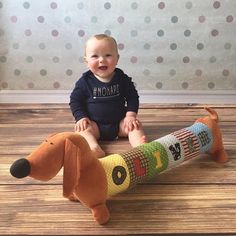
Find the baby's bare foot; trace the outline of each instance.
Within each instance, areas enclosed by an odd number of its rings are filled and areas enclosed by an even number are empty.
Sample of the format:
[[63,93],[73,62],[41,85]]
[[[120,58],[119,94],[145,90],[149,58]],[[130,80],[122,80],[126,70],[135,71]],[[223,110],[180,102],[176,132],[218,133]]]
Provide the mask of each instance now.
[[144,135],[143,135],[140,140],[140,144],[143,144],[148,142],[147,139],[148,138]]
[[136,147],[143,144],[147,143],[147,139],[145,135],[144,135],[140,137],[135,139],[136,140],[132,140],[132,142],[130,142],[132,147]]

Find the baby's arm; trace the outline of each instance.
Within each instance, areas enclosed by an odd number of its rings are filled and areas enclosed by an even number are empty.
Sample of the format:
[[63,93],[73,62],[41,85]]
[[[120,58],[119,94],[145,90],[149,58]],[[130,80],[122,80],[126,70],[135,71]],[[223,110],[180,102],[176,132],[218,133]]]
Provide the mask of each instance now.
[[[76,85],[72,92],[70,96],[70,101],[69,106],[70,104],[71,111],[76,121],[76,123],[83,119],[84,118],[88,117],[88,115],[86,111],[86,104],[87,92],[84,79],[83,78],[83,77],[77,81],[76,84]],[[83,126],[79,125],[79,127],[83,128]],[[77,131],[77,128],[74,129]],[[83,121],[82,123],[84,123]]]
[[124,90],[125,92],[125,97],[127,104],[127,110],[126,115],[124,119],[124,128],[126,133],[128,133],[134,130],[134,129],[139,130],[141,126],[140,122],[137,118],[137,114],[139,106],[139,97],[131,78],[129,77],[124,78],[125,84]]

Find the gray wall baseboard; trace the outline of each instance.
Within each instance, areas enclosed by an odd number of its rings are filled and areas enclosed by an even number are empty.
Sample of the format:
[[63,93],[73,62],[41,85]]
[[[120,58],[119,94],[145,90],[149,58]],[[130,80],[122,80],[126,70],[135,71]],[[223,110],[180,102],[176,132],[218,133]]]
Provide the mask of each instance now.
[[[230,90],[205,91],[191,90],[188,91],[172,90],[154,91],[150,90],[140,90],[139,93],[140,99],[140,103],[159,103],[157,104],[183,103],[214,104],[236,104],[236,91]],[[4,90],[0,90],[0,103],[69,103],[69,97],[71,91],[65,90]]]

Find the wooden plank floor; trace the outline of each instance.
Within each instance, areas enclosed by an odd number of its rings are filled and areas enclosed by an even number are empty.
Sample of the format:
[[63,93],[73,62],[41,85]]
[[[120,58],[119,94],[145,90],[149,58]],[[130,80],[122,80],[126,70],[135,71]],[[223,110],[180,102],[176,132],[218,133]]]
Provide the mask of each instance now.
[[[10,176],[9,167],[16,159],[25,157],[50,133],[73,130],[73,119],[67,105],[59,104],[44,105],[40,104],[28,105],[0,104],[0,199],[0,235],[101,235],[144,234],[163,235],[168,234],[179,235],[177,234],[232,235],[236,233],[236,106],[214,106],[220,117],[225,146],[230,158],[229,162],[222,165],[215,163],[205,154],[200,157],[159,176],[151,181],[139,185],[135,188],[117,196],[107,202],[112,216],[108,225],[100,226],[95,223],[88,209],[75,202],[71,202],[62,197],[62,171],[58,176],[46,183],[27,178],[18,180]],[[192,124],[195,119],[206,114],[201,105],[187,106],[181,105],[142,105],[139,114],[144,126],[145,131],[149,140],[155,139]],[[100,143],[108,155],[130,149],[127,139],[117,141]]]

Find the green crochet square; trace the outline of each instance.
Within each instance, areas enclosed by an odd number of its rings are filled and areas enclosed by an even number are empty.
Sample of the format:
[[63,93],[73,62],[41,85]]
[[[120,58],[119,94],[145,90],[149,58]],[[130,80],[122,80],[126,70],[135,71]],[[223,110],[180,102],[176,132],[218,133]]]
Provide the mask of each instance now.
[[151,178],[157,174],[161,173],[162,172],[167,169],[169,161],[168,159],[168,155],[163,145],[155,141],[149,143],[141,145],[137,148],[140,149],[144,153],[145,157],[149,159],[149,166],[148,171],[149,169],[148,175],[147,173],[148,178]]

